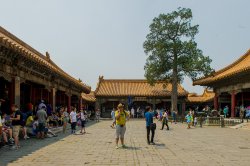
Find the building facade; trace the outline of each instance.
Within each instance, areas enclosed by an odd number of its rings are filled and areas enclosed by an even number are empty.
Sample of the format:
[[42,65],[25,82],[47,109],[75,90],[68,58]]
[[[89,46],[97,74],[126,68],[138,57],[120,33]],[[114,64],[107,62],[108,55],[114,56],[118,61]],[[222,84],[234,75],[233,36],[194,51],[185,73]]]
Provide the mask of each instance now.
[[211,108],[213,108],[213,103],[215,95],[215,93],[213,91],[209,90],[207,88],[205,89],[204,90],[203,94],[199,95],[198,95],[195,93],[189,93],[187,99],[187,106],[186,104],[187,109],[189,108],[196,109],[198,106],[198,109],[199,111],[203,109],[204,107],[209,106]]
[[[124,80],[106,79],[102,76],[103,77],[99,77],[99,81],[97,87],[95,91],[96,103],[96,108],[101,110],[102,117],[110,117],[110,113],[112,109],[116,109],[118,104],[121,103],[125,104],[127,110],[132,108],[137,109],[140,107],[140,109],[145,109],[145,106],[152,106],[153,110],[162,108],[166,109],[170,109],[171,105],[171,91],[172,87],[170,83],[167,83],[162,81],[157,82],[152,86],[145,80]],[[178,85],[178,112],[180,116],[185,109],[186,99],[188,92],[180,85]]]
[[204,86],[211,87],[215,93],[214,101],[214,105],[215,109],[220,110],[221,110],[226,106],[228,106],[231,111],[230,112],[230,116],[233,117],[238,116],[239,112],[239,107],[243,105],[245,107],[249,106],[250,104],[250,50],[247,51],[247,52],[236,61],[235,62],[220,70],[215,72],[208,76],[197,80],[192,83],[195,85],[199,85]]
[[[5,28],[0,27],[0,99],[4,100],[6,105],[16,104],[21,108],[25,109],[25,105],[28,103],[35,105],[42,100],[43,100],[47,103],[51,104],[52,109],[55,110],[56,106],[62,105],[63,106],[67,106],[70,111],[70,106],[81,107],[82,102],[82,98],[81,96],[82,92],[89,93],[91,90],[90,86],[87,85],[72,77],[65,72],[54,63],[50,58],[49,52],[43,55],[24,42],[19,39],[15,36],[4,29]],[[6,107],[5,109],[10,109]]]

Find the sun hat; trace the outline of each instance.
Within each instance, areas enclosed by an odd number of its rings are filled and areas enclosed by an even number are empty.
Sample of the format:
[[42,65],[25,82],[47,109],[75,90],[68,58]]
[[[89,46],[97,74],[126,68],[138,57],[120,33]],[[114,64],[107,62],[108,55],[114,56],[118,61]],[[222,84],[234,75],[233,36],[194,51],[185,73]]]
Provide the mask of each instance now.
[[123,108],[124,106],[124,105],[120,103],[119,105],[118,103],[118,108]]

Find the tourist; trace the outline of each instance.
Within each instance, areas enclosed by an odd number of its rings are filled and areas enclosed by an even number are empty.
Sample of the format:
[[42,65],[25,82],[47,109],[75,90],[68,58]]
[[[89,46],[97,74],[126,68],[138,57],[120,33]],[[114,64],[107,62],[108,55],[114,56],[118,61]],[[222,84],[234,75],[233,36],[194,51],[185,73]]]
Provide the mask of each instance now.
[[[150,144],[155,144],[154,141],[155,130],[156,128],[154,122],[153,124],[153,119],[154,115],[150,106],[147,106],[146,109],[145,118],[146,122],[147,136],[147,142],[148,144],[152,143]],[[150,130],[151,132],[151,141],[150,138]]]
[[96,115],[96,122],[99,122],[100,120],[100,113],[101,115],[100,109],[97,109],[95,113]]
[[15,143],[15,146],[13,146],[13,149],[19,149],[20,147],[19,138],[19,134],[21,126],[21,113],[16,105],[12,105],[11,107],[11,111],[12,113],[10,119],[12,122],[13,131],[13,135]]
[[66,108],[63,108],[62,119],[63,117],[63,133],[67,132],[66,131],[67,125],[69,121],[69,115]]
[[131,113],[132,118],[134,118],[135,114],[135,110],[132,106]]
[[138,107],[137,110],[137,118],[139,118],[140,111],[140,107]]
[[54,126],[52,127],[58,127],[59,123],[59,118],[57,114],[58,113],[52,112],[52,116],[50,116],[50,122],[48,122]]
[[[7,118],[6,113],[2,113],[2,118],[0,120],[2,124],[2,135],[4,140],[4,144],[8,144],[7,143],[10,145],[13,145],[14,143],[13,135],[13,131],[11,127],[10,126],[10,122],[8,126],[8,121],[6,120]],[[9,141],[8,139],[9,136]]]
[[34,121],[32,125],[32,134],[33,136],[37,136],[38,138],[38,125],[39,127],[38,117],[36,117],[35,116]]
[[27,131],[26,122],[28,118],[28,112],[25,112],[21,111],[21,127],[23,135],[25,140],[30,138],[28,136],[27,134]]
[[38,106],[38,110],[42,110],[40,109],[45,108],[46,110],[47,106],[45,105],[45,101],[43,100],[41,100],[40,104]]
[[71,113],[70,114],[71,131],[71,134],[75,134],[76,129],[77,117],[76,109],[72,109]]
[[190,128],[191,124],[191,116],[192,116],[190,112],[186,115],[185,119],[186,117],[186,121],[188,125],[187,129],[190,129],[191,127]]
[[167,110],[163,113],[162,122],[162,126],[161,130],[163,130],[165,125],[167,126],[167,130],[169,130],[168,121],[168,111]]
[[126,118],[130,116],[129,115],[124,109],[124,105],[120,103],[118,106],[118,110],[115,112],[116,126],[116,149],[120,148],[118,147],[119,137],[121,142],[122,148],[125,148],[124,139],[124,137],[126,129]]
[[42,106],[40,106],[42,107],[38,110],[36,115],[38,119],[38,124],[39,122],[38,126],[38,130],[37,130],[38,132],[37,137],[43,139],[44,139],[45,133],[44,135],[45,130],[47,115],[46,110],[46,106],[44,105]]
[[114,108],[111,112],[112,123],[113,124],[109,127],[114,128],[116,122],[114,121],[116,121],[115,118],[115,111]]
[[172,111],[173,122],[176,124],[177,122],[177,117],[176,119],[177,113],[176,111]]
[[194,127],[196,127],[197,123],[197,117],[195,117],[194,120]]
[[85,114],[85,112],[81,109],[79,117],[80,117],[81,123],[81,132],[79,133],[84,134],[86,133],[85,129],[86,119],[87,114]]
[[240,107],[240,113],[239,113],[241,121],[242,124],[244,121],[244,119],[245,109],[243,105]]
[[223,110],[224,116],[224,118],[226,118],[228,114],[229,110],[228,106],[225,106]]

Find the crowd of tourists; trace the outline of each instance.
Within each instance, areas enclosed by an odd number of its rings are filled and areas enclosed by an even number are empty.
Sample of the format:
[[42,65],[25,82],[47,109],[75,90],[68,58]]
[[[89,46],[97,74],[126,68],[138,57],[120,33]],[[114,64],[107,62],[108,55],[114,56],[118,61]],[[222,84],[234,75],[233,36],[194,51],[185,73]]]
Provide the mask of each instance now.
[[43,100],[37,105],[34,107],[31,103],[27,104],[26,108],[22,110],[19,109],[17,105],[11,105],[10,110],[4,109],[7,107],[1,107],[5,100],[0,100],[0,147],[4,146],[8,146],[12,149],[18,149],[22,146],[20,146],[19,138],[28,139],[31,137],[34,137],[39,139],[43,139],[47,137],[54,137],[58,136],[51,129],[61,127],[63,132],[65,134],[68,123],[72,124],[71,125],[71,133],[75,135],[76,129],[77,124],[81,129],[80,133],[82,134],[86,133],[85,128],[85,124],[88,117],[87,112],[82,110],[78,111],[75,107],[71,107],[71,111],[68,111],[67,107],[58,107],[55,112],[53,112],[50,105],[45,103]]

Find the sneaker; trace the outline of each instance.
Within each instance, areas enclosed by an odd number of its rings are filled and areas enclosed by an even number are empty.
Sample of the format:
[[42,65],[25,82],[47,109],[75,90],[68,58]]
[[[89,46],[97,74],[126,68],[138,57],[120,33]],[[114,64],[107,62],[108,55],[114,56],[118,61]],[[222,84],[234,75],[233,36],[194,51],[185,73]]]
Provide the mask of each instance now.
[[18,146],[15,146],[15,145],[11,147],[11,150],[17,150],[18,148]]
[[27,136],[27,135],[25,136],[24,137],[25,140],[31,138]]
[[14,139],[12,138],[9,139],[10,142],[14,142]]
[[116,145],[116,149],[119,149],[118,145],[117,147]]
[[126,144],[125,146],[123,143],[122,148],[126,148]]
[[150,143],[153,145],[155,145],[155,143],[153,142]]

